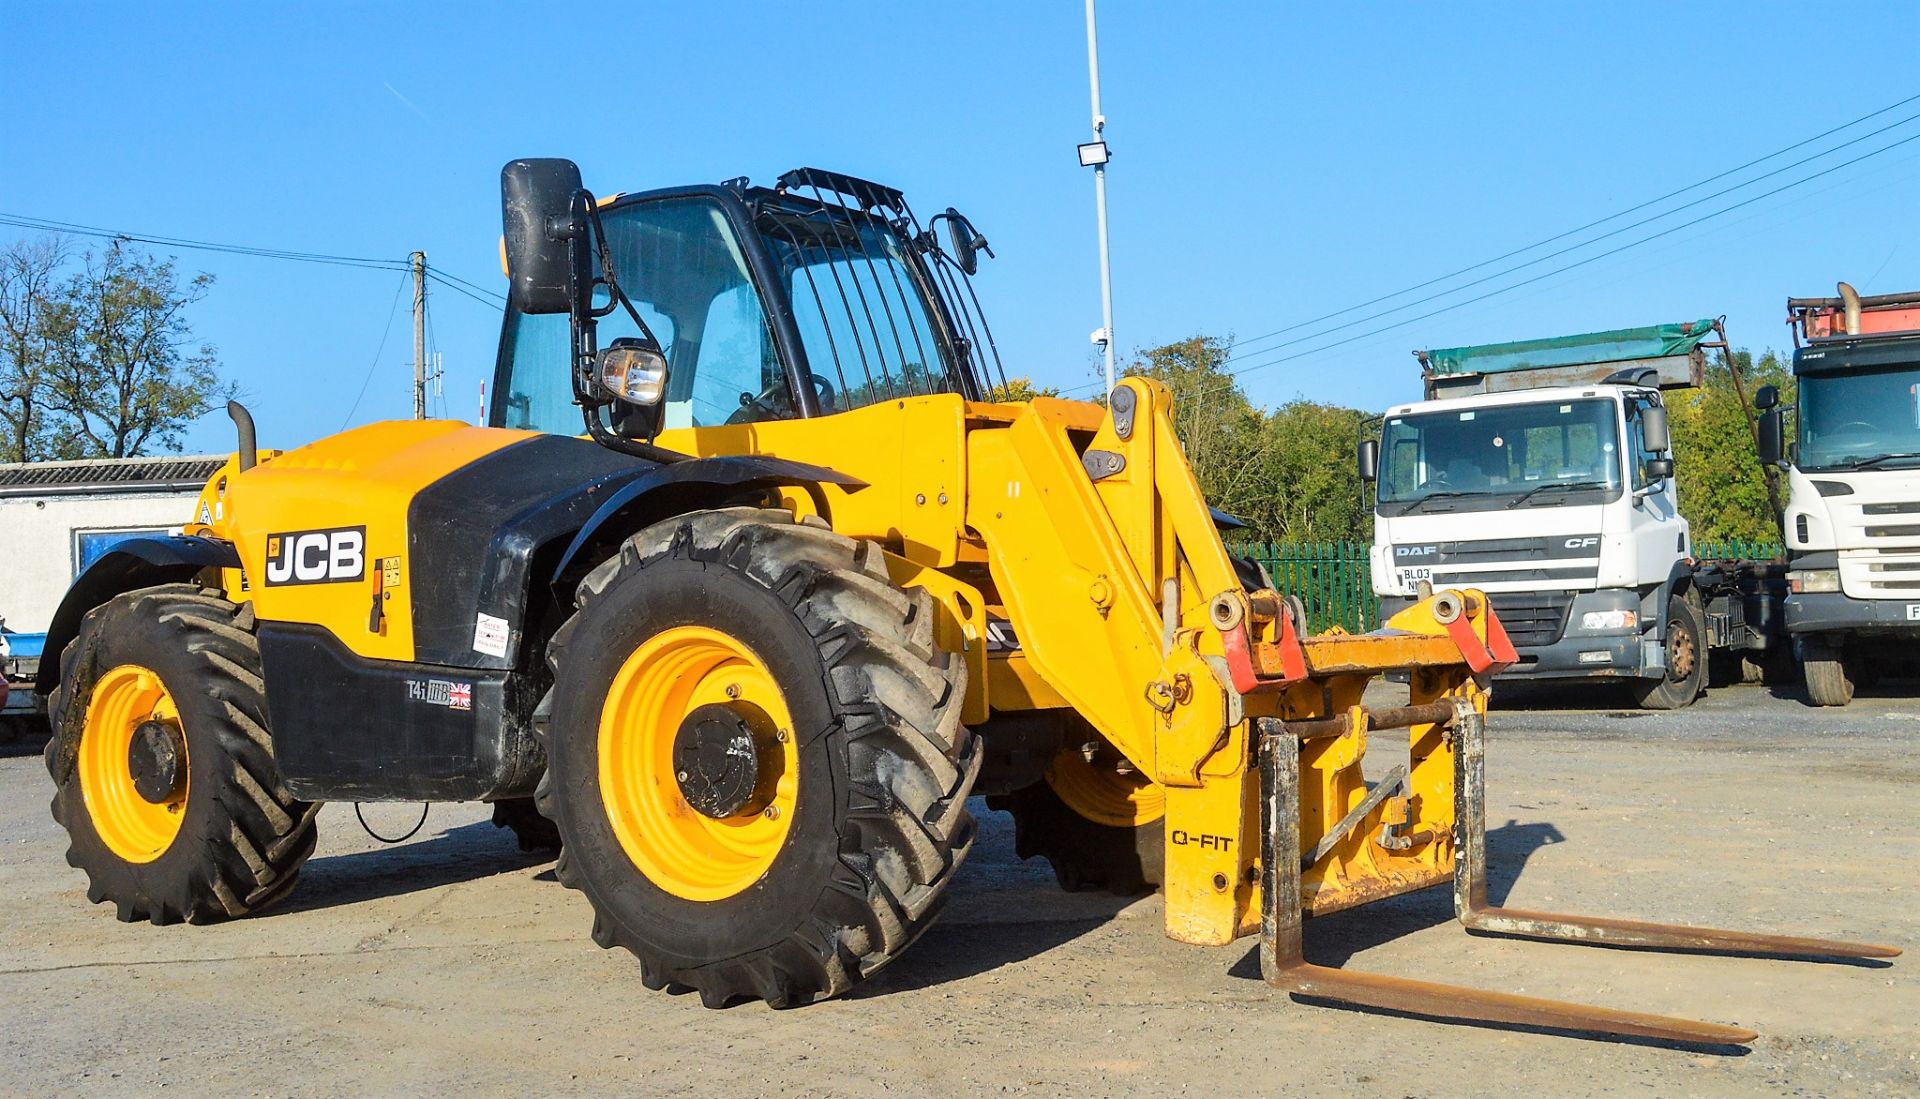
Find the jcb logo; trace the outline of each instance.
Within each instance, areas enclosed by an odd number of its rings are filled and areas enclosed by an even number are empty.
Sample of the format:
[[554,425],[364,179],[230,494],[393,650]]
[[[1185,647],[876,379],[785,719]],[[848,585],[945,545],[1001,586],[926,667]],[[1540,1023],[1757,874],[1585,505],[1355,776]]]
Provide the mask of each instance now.
[[1568,538],[1564,543],[1564,547],[1568,549],[1586,549],[1597,545],[1599,538],[1595,536]]
[[365,567],[365,526],[270,534],[267,541],[266,584],[270,586],[355,581],[363,578]]

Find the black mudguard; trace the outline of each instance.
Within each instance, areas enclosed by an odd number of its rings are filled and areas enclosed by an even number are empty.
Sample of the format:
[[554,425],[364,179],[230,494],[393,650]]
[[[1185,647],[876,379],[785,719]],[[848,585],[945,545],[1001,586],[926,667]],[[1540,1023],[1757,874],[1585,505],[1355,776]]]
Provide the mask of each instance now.
[[238,568],[241,560],[232,544],[216,539],[193,536],[130,537],[117,543],[74,582],[58,608],[48,629],[35,689],[41,695],[50,695],[59,684],[62,652],[76,636],[87,612],[123,593],[156,585],[189,581],[205,568]]

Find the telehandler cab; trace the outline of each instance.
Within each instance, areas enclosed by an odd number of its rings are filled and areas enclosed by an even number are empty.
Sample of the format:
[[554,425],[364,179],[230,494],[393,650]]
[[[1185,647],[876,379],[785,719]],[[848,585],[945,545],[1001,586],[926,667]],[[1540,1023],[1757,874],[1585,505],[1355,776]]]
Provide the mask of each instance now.
[[[1484,595],[1468,589],[1428,593],[1374,634],[1303,636],[1300,608],[1227,548],[1172,430],[1167,389],[1129,377],[1101,405],[1053,399],[997,404],[988,385],[998,357],[969,281],[987,241],[953,208],[922,225],[897,190],[827,171],[593,199],[570,161],[518,160],[505,166],[503,263],[511,284],[489,428],[450,422],[379,422],[284,452],[258,452],[243,409],[240,450],[208,485],[183,536],[123,542],[79,579],[54,620],[38,689],[51,696],[53,805],[94,902],[112,902],[122,920],[202,922],[254,913],[286,895],[313,843],[323,800],[481,800],[527,844],[559,845],[558,877],[591,901],[595,942],[632,951],[646,986],[695,988],[710,1007],[745,997],[791,1006],[846,992],[926,930],[976,835],[969,794],[1012,813],[1020,856],[1047,858],[1064,886],[1163,890],[1170,937],[1215,946],[1258,932],[1267,980],[1315,998],[1450,1017],[1699,1042],[1750,1041],[1747,1029],[1319,968],[1301,956],[1301,919],[1453,880],[1458,915],[1470,928],[1533,938],[1780,955],[1893,956],[1890,948],[1488,908],[1481,750],[1489,677],[1514,655]],[[1370,733],[1405,730],[1405,760],[1369,785],[1361,766]],[[1409,674],[1409,705],[1363,706],[1368,681],[1396,668]]]

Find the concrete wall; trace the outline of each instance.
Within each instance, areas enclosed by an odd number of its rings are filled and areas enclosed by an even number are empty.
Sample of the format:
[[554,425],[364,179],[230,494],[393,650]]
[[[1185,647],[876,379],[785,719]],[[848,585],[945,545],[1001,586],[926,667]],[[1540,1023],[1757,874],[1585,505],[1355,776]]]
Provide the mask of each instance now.
[[44,632],[75,574],[80,532],[158,529],[175,532],[192,518],[197,489],[178,492],[0,497],[0,613],[9,629],[21,632]]

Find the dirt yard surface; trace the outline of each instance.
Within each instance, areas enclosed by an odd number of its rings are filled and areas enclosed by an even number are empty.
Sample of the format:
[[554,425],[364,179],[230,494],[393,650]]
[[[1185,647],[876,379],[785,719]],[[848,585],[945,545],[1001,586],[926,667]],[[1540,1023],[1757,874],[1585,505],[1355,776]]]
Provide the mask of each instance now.
[[[369,840],[346,805],[323,811],[320,846],[290,902],[264,916],[212,927],[120,925],[109,907],[89,905],[46,808],[51,788],[34,743],[0,746],[0,893],[10,901],[0,936],[0,1093],[428,1094],[969,1095],[1920,1095],[1920,956],[1863,966],[1666,955],[1471,937],[1456,926],[1443,888],[1308,923],[1308,958],[1324,964],[1741,1024],[1763,1033],[1749,1051],[1681,1049],[1458,1025],[1295,1003],[1259,982],[1252,941],[1210,950],[1165,940],[1159,900],[1060,893],[1045,867],[1014,860],[1008,819],[983,809],[983,835],[941,921],[895,965],[845,1000],[779,1013],[757,1004],[703,1011],[696,997],[648,993],[631,958],[592,946],[585,899],[554,883],[550,862],[520,853],[478,806],[435,806],[417,839],[389,848]],[[1502,707],[1489,730],[1489,818],[1495,903],[1919,945],[1920,699],[1877,696],[1835,712],[1750,687],[1721,690],[1680,714],[1639,714],[1607,694],[1557,694]],[[403,833],[418,807],[368,806],[375,828]],[[1393,741],[1377,733],[1374,766],[1390,766]]]

